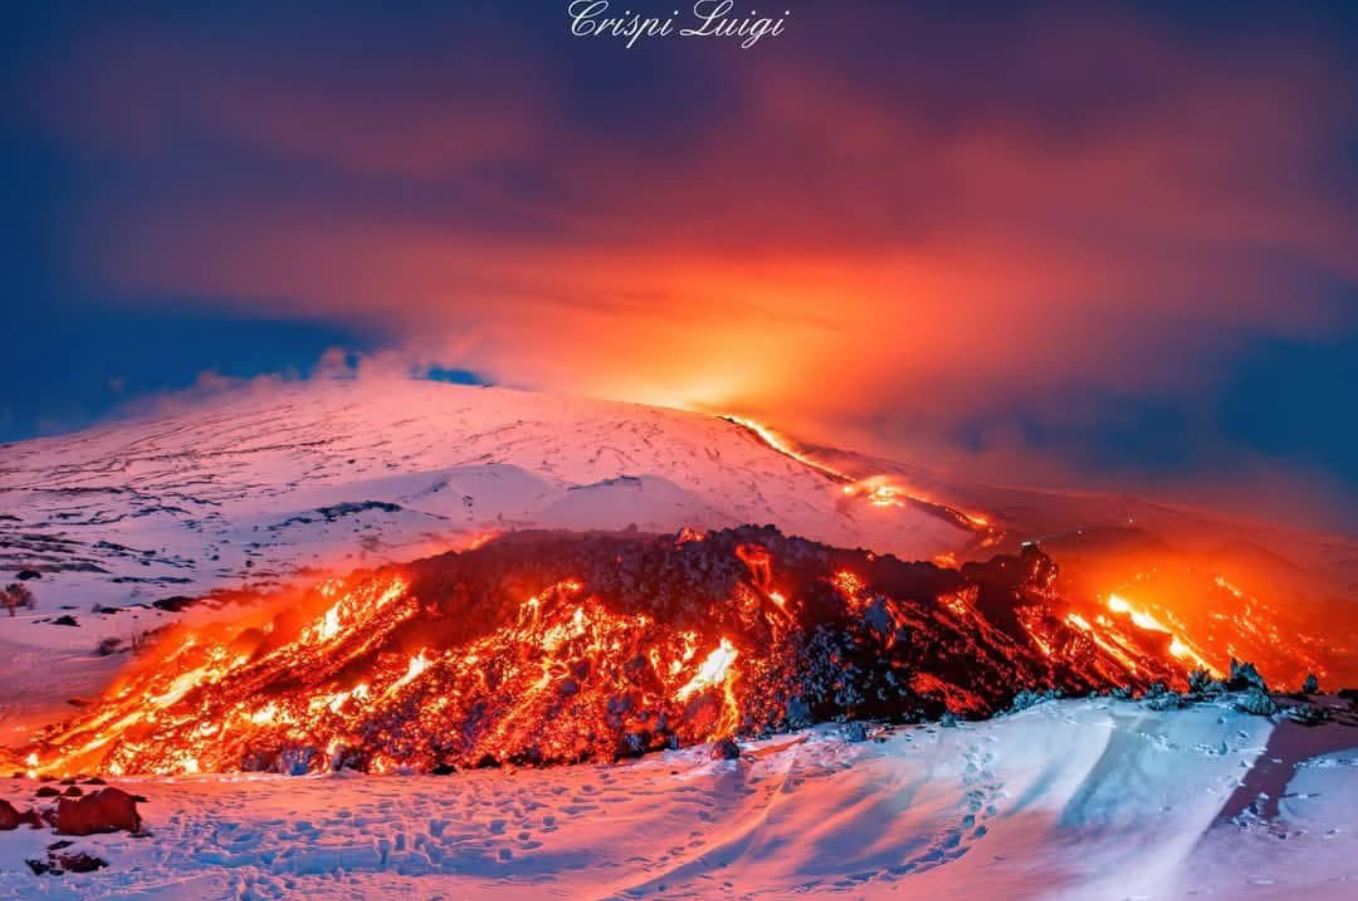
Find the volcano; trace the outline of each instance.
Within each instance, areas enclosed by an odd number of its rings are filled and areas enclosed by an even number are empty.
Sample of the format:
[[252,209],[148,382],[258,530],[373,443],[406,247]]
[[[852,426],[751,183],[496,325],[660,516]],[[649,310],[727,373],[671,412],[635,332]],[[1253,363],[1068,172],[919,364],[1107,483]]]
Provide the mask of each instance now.
[[909,723],[949,715],[978,719],[1006,709],[1022,691],[1080,695],[1183,684],[1188,671],[1157,632],[1099,637],[1057,592],[1057,567],[1036,547],[953,569],[788,537],[771,526],[673,534],[524,532],[471,549],[354,575],[249,605],[237,616],[175,631],[80,718],[48,733],[25,752],[27,767],[41,773],[165,774],[262,770],[296,773],[340,768],[438,771],[500,763],[542,764],[614,759],[733,736],[755,736],[821,721],[863,717]]
[[[1316,898],[1352,872],[1352,714],[1345,696],[1273,695],[1283,711],[1255,716],[1232,694],[1163,695],[1195,674],[1226,677],[1232,656],[1252,660],[1271,685],[1290,689],[1315,672],[1324,693],[1358,682],[1354,543],[1132,499],[961,484],[913,465],[803,444],[756,420],[493,389],[364,380],[253,386],[68,435],[0,447],[0,562],[37,602],[0,619],[0,770],[37,777],[0,780],[5,803],[35,816],[93,773],[144,798],[148,834],[80,838],[107,869],[63,877],[83,894],[146,892],[326,894],[338,872],[365,895],[449,895],[709,896],[720,879],[740,893],[778,897],[834,890],[874,896],[899,888],[944,898],[983,884],[1020,898],[1073,879],[1093,896],[1178,894],[1186,887],[1235,897],[1282,832],[1315,866],[1267,869],[1268,887],[1305,885]],[[0,836],[0,897],[28,897],[52,836],[23,826]]]

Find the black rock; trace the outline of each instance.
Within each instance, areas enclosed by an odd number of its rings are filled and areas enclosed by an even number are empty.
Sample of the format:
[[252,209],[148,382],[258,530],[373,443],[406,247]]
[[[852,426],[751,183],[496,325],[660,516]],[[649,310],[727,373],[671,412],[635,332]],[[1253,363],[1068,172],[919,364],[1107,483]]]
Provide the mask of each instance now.
[[53,860],[55,866],[60,868],[52,872],[71,872],[80,873],[91,872],[107,867],[107,862],[99,858],[84,852],[72,852],[64,854],[49,854],[49,859]]
[[737,760],[741,755],[741,751],[739,745],[731,738],[727,737],[713,743],[710,753],[711,759],[718,760]]
[[51,624],[65,626],[78,627],[79,623],[75,617],[69,614],[64,614],[51,620]]
[[180,612],[199,603],[201,599],[185,596],[172,596],[170,597],[152,601],[152,606],[157,609],[168,612]]
[[800,697],[795,697],[788,700],[785,706],[785,714],[789,728],[795,729],[804,727],[812,723],[812,712],[809,706]]

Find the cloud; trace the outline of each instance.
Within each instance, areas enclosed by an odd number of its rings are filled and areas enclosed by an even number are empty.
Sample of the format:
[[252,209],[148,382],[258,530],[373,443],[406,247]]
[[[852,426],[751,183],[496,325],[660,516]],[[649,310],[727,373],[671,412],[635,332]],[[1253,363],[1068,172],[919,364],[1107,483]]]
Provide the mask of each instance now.
[[[78,37],[36,81],[45,126],[84,152],[116,160],[123,177],[90,186],[72,256],[93,282],[133,299],[194,296],[236,311],[364,323],[401,357],[468,367],[503,382],[643,401],[752,411],[826,441],[849,434],[884,451],[936,453],[993,478],[1018,466],[1099,469],[1078,454],[1091,399],[1168,396],[1202,419],[1180,424],[1205,453],[1230,456],[1204,411],[1235,354],[1260,335],[1309,338],[1356,327],[1352,284],[1358,276],[1358,194],[1343,155],[1354,132],[1351,67],[1303,22],[1203,36],[1202,26],[1071,7],[983,20],[936,10],[847,6],[800,11],[790,34],[753,52],[669,44],[632,52],[572,41],[546,26],[441,28],[410,45],[411,28],[358,44],[342,21],[298,45],[292,26],[258,36],[109,25]],[[1064,424],[1044,449],[1007,413]],[[308,49],[273,56],[270,46]]]

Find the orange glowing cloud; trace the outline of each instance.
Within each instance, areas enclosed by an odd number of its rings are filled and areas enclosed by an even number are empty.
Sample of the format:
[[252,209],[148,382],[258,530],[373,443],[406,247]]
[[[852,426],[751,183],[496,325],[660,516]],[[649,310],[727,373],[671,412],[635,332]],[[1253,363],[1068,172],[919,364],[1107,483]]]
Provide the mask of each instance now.
[[[364,321],[411,354],[476,369],[503,381],[634,400],[754,412],[817,436],[853,425],[882,442],[881,421],[910,422],[885,444],[942,438],[965,412],[1078,386],[1115,391],[1208,390],[1221,362],[1252,334],[1313,336],[1353,319],[1329,291],[1296,286],[1358,279],[1353,199],[1306,182],[1332,164],[1333,137],[1350,115],[1324,50],[1287,40],[1198,47],[1170,27],[1067,10],[1024,21],[951,29],[926,17],[861,9],[820,19],[759,55],[724,53],[600,59],[571,44],[481,50],[457,63],[449,46],[427,47],[371,84],[304,58],[239,70],[217,44],[125,45],[103,34],[80,46],[79,58],[111,74],[105,81],[78,65],[43,82],[44,117],[58,133],[154,167],[134,189],[106,189],[81,210],[87,230],[78,258],[92,278],[135,297],[202,297],[256,314]],[[209,162],[187,156],[184,132],[220,156]]]

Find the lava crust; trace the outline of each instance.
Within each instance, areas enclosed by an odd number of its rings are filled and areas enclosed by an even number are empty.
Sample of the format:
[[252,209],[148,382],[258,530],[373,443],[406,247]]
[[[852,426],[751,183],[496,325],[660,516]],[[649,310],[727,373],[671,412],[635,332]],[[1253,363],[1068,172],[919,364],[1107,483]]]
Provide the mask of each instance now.
[[772,527],[745,527],[698,534],[524,532],[503,536],[477,548],[335,579],[246,607],[228,620],[183,627],[165,637],[94,704],[16,755],[16,765],[35,773],[181,773],[261,770],[297,773],[343,767],[379,772],[402,768],[432,771],[505,763],[538,764],[617,759],[653,750],[846,718],[916,721],[944,715],[981,718],[1007,708],[1020,691],[1086,692],[1182,684],[1185,673],[1161,633],[1099,635],[1059,592],[1056,566],[1037,547],[952,569],[787,537]]

